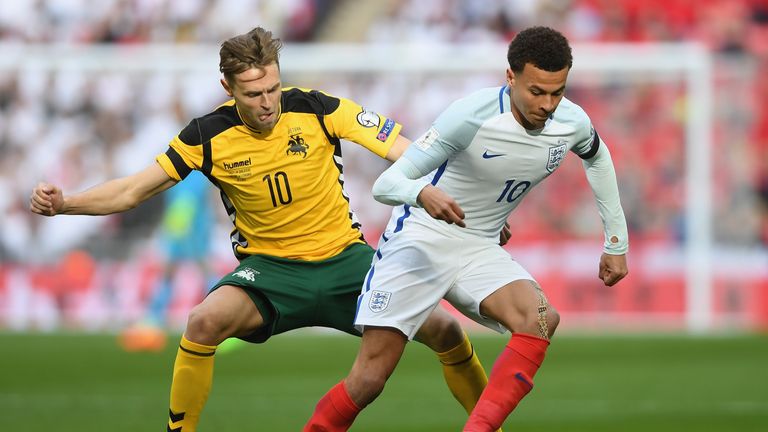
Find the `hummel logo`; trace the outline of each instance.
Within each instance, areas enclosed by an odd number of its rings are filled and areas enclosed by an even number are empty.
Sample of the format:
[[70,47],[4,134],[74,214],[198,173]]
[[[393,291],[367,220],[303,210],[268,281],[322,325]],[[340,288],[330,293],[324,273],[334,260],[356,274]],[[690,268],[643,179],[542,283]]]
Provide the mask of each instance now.
[[252,164],[250,156],[249,158],[245,160],[237,161],[231,163],[225,162],[223,162],[224,167],[226,170],[230,170],[247,166],[251,166]]
[[506,155],[504,154],[489,154],[487,150],[483,153],[482,157],[485,159],[489,159]]

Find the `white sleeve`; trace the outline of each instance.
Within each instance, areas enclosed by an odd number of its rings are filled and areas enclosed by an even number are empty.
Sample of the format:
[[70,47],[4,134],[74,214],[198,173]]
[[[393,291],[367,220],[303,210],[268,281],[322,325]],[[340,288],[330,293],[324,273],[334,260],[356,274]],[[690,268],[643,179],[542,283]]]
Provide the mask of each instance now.
[[372,192],[375,199],[380,202],[385,204],[394,206],[404,204],[418,207],[417,199],[420,192],[429,182],[423,178],[424,174],[411,162],[404,156],[399,159],[379,176],[372,188]]
[[622,255],[628,251],[628,234],[626,220],[621,206],[615,171],[609,150],[602,141],[591,158],[583,160],[587,178],[596,200],[600,216],[603,222],[605,239],[604,244],[604,252],[613,255]]
[[417,201],[418,196],[422,189],[431,183],[423,177],[436,169],[454,153],[461,150],[449,141],[440,138],[438,131],[433,127],[428,132],[412,143],[404,153],[395,163],[382,173],[373,185],[372,194],[377,201],[390,205],[397,205],[406,204],[416,207],[420,207]]

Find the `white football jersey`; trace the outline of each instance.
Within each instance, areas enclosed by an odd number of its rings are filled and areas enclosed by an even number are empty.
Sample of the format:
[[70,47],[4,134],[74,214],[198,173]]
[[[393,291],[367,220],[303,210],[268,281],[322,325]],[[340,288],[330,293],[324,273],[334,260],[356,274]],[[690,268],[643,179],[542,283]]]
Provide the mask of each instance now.
[[387,229],[390,233],[399,231],[407,224],[415,224],[451,235],[468,235],[485,237],[497,243],[500,231],[509,215],[536,185],[555,171],[570,150],[585,159],[595,156],[600,142],[587,115],[578,105],[564,98],[541,130],[526,130],[515,118],[511,110],[508,86],[483,89],[453,103],[439,116],[428,131],[411,145],[407,153],[408,159],[418,166],[420,160],[426,161],[442,154],[447,156],[447,160],[424,178],[454,198],[465,213],[466,229],[433,218],[422,209],[407,205],[395,207]]

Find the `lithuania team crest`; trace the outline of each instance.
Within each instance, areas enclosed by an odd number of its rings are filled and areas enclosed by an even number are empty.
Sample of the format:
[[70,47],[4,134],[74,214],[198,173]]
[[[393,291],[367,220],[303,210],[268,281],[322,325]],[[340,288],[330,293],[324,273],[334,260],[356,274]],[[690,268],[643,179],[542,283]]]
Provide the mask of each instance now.
[[567,143],[563,140],[558,140],[558,146],[550,148],[548,161],[546,167],[547,171],[551,173],[556,169],[557,169],[563,160],[564,159],[567,147]]
[[305,143],[304,139],[303,139],[299,133],[295,135],[290,135],[290,139],[288,143],[288,148],[286,151],[286,155],[302,155],[305,159],[307,156],[307,150],[309,149],[309,145]]

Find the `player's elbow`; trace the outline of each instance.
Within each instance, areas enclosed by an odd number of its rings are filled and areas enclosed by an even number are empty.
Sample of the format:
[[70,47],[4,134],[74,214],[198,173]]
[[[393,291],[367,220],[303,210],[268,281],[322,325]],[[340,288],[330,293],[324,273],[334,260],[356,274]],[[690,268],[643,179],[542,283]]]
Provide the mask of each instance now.
[[119,212],[130,210],[136,208],[143,200],[139,191],[134,188],[128,187],[123,193],[116,197],[117,201],[116,205],[118,213]]
[[389,199],[392,194],[393,188],[393,184],[391,180],[386,176],[382,175],[375,181],[372,187],[372,194],[375,200],[382,203],[390,205],[395,205],[400,204]]

